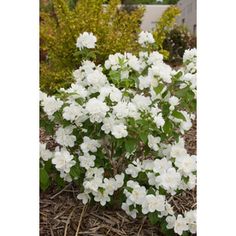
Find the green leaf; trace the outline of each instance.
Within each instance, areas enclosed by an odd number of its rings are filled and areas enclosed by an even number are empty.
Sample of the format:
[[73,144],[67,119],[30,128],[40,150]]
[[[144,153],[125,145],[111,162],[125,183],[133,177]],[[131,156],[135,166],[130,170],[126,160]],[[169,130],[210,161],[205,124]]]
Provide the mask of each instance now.
[[190,233],[186,231],[184,231],[182,235],[183,236],[190,236]]
[[182,97],[186,96],[186,94],[189,90],[189,87],[188,86],[182,89],[179,89],[178,92],[177,90],[175,94],[177,95],[175,96]]
[[152,212],[154,213],[148,213],[148,218],[151,224],[156,224],[159,220],[158,213],[156,212]]
[[81,169],[77,163],[76,165],[72,166],[70,170],[70,176],[73,178],[79,178],[82,172]]
[[181,112],[174,110],[172,113],[173,116],[178,119],[182,119],[182,120],[186,121],[186,118],[185,117]]
[[109,73],[110,78],[111,76],[112,81],[115,81],[120,80],[120,72],[118,71],[112,71],[112,69]]
[[172,132],[172,128],[173,126],[170,120],[166,120],[164,125],[163,128],[163,129],[166,134],[170,134]]
[[175,80],[176,79],[179,79],[182,75],[183,74],[180,70],[178,73],[174,75]]
[[125,148],[127,152],[132,153],[136,148],[137,144],[137,140],[136,139],[128,138],[125,142]]
[[167,193],[165,189],[160,186],[159,189],[159,194],[162,195],[166,195]]
[[162,233],[167,236],[174,236],[175,235],[173,230],[172,229],[168,229],[166,228],[167,224],[167,223],[164,219],[161,223],[161,227],[160,228]]
[[155,88],[154,89],[154,90],[156,93],[157,94],[161,93],[165,85],[164,84],[160,84]]
[[165,103],[164,105],[163,103],[162,110],[163,117],[164,117],[168,116],[170,112],[169,107],[170,107],[169,103]]
[[139,135],[141,140],[145,143],[146,143],[148,138],[147,139],[148,135],[148,131],[142,131],[144,132],[140,132]]
[[45,130],[47,134],[52,135],[54,132],[54,124],[48,120],[46,119],[40,119],[40,127],[44,129]]
[[40,188],[44,191],[49,187],[50,183],[49,177],[48,174],[44,168],[40,168]]
[[148,183],[148,178],[146,174],[147,173],[142,172],[139,172],[137,179],[138,180],[140,184],[144,184]]
[[55,178],[55,181],[58,187],[63,188],[65,186],[65,182],[64,179],[61,178],[59,174],[57,174]]
[[155,192],[154,188],[150,187],[147,192],[147,194],[151,194],[155,195],[156,193],[155,194],[156,190]]

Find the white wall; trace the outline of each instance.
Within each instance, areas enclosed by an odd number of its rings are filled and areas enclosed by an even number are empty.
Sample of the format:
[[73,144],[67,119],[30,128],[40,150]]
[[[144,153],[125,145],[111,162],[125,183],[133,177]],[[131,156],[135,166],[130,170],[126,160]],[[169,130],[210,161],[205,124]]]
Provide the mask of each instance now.
[[145,5],[145,10],[144,15],[142,20],[141,29],[144,30],[150,31],[151,30],[155,27],[157,21],[159,20],[163,13],[170,5]]
[[178,18],[177,16],[177,22],[178,24],[182,24],[186,25],[186,26],[193,35],[196,35],[196,29],[197,25],[196,20],[196,0],[180,0],[177,4],[177,5],[181,10],[181,14]]

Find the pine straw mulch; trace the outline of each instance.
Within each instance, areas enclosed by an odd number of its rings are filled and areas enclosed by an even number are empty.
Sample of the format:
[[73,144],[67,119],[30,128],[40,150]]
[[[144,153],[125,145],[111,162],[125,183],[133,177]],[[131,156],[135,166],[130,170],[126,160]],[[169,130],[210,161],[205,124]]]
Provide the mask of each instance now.
[[[76,198],[78,191],[73,184],[69,184],[64,189],[59,190],[54,187],[51,188],[45,192],[40,192],[40,236],[77,236],[81,235],[88,236],[106,236],[104,235],[113,236],[164,236],[159,231],[157,226],[150,225],[145,217],[143,218],[133,219],[126,215],[124,211],[117,209],[113,210],[102,207],[98,204],[85,206]],[[170,202],[174,207],[177,212],[181,213],[187,210],[194,209],[196,208],[196,189],[192,191],[186,191],[169,199]],[[186,148],[190,154],[196,154],[196,120],[191,128],[185,136]],[[51,138],[46,136],[42,130],[40,132],[40,140],[43,142],[48,142],[48,147],[55,149],[55,144]]]

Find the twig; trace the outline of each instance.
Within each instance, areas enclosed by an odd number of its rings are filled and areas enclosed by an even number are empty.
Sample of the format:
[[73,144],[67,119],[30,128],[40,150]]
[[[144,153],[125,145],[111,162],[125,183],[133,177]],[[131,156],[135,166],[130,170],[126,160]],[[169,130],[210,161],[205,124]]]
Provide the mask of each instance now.
[[82,210],[78,225],[75,236],[78,236],[80,227],[81,225],[82,219],[85,211],[87,207],[87,205],[84,205],[83,209]]
[[142,221],[142,223],[139,229],[137,236],[139,236],[141,232],[143,226],[146,219],[146,217],[144,217]]
[[71,212],[67,219],[66,224],[65,231],[64,232],[64,236],[68,235],[67,234],[67,231],[69,223],[74,211],[77,207],[74,207],[74,208]]
[[53,199],[60,194],[71,185],[71,183],[67,185],[63,188],[63,189],[51,197],[50,196],[51,201]]
[[51,236],[54,236],[53,230],[51,226],[51,223],[50,226],[50,232]]

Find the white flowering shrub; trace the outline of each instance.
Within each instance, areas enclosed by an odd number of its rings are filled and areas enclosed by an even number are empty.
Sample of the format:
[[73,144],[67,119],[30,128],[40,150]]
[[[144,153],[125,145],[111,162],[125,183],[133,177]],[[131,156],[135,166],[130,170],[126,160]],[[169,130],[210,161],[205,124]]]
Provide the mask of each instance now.
[[[174,231],[179,235],[191,233],[196,233],[196,211],[192,210],[183,214],[177,214],[169,202],[169,198],[182,191],[195,188],[196,182],[196,156],[188,154],[184,146],[183,134],[191,128],[193,118],[196,107],[196,49],[185,51],[183,62],[183,67],[176,71],[163,62],[163,56],[156,51],[152,52],[143,51],[137,56],[127,53],[110,55],[104,65],[96,65],[91,61],[85,60],[80,68],[73,72],[75,81],[69,89],[61,89],[57,95],[51,97],[42,92],[40,98],[41,117],[40,124],[52,136],[58,145],[54,151],[48,150],[46,144],[40,144],[41,186],[44,190],[50,185],[49,180],[54,179],[58,185],[73,181],[77,184],[80,191],[77,197],[85,204],[89,202],[99,202],[102,206],[109,205],[118,205],[129,215],[134,218],[140,215],[147,215],[151,223],[160,223],[164,233],[171,236]],[[96,37],[90,33],[84,33],[78,38],[77,43],[79,49],[95,47]],[[140,36],[139,42],[144,46],[154,42],[153,36],[144,31]]]

